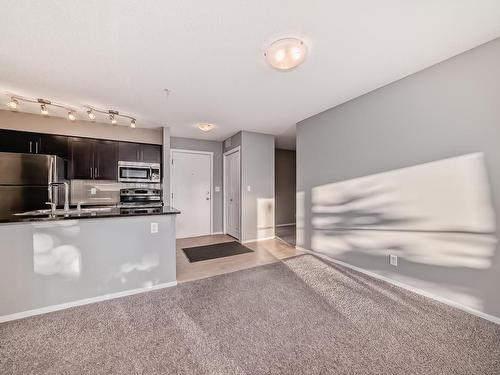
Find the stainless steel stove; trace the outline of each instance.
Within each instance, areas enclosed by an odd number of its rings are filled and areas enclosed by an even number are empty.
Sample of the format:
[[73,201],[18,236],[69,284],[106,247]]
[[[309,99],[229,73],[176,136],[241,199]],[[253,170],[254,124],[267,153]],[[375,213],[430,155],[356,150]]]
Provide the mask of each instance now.
[[119,207],[122,209],[132,210],[139,209],[152,209],[164,206],[163,205],[162,198],[162,193],[161,189],[145,188],[126,188],[120,190],[120,203]]

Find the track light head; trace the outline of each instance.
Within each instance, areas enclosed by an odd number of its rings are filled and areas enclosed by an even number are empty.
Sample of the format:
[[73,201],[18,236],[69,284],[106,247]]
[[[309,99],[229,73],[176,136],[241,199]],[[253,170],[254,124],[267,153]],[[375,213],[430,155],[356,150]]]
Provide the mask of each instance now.
[[92,109],[89,109],[87,112],[87,114],[90,120],[93,121],[95,120],[96,116]]
[[7,104],[8,107],[12,109],[17,109],[17,108],[19,104],[18,100],[13,97],[12,96]]
[[134,119],[132,119],[130,123],[130,127],[132,128],[136,128],[136,120]]
[[110,119],[112,124],[115,125],[117,124],[117,121],[114,114],[110,114]]
[[41,114],[45,116],[48,116],[49,114],[49,112],[45,104],[41,104],[40,109]]
[[76,116],[74,111],[69,111],[68,114],[68,118],[70,121],[74,121],[76,120]]

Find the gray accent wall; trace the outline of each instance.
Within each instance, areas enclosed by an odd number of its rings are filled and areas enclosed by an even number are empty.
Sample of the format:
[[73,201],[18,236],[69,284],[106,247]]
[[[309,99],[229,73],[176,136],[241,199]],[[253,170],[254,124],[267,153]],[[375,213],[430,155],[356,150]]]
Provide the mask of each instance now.
[[[488,179],[492,212],[499,218],[500,211],[500,38],[422,71],[305,120],[297,124],[297,240],[299,246],[329,255],[329,247],[340,243],[344,246],[342,255],[330,257],[394,280],[447,300],[496,317],[500,317],[500,301],[498,289],[500,282],[500,252],[498,243],[499,231],[498,226],[490,236],[486,233],[475,233],[479,238],[469,233],[448,233],[444,230],[425,231],[417,236],[429,236],[433,238],[432,246],[411,248],[411,243],[398,249],[385,248],[376,241],[379,235],[377,229],[365,230],[361,234],[352,232],[350,226],[354,220],[366,220],[363,213],[353,209],[352,201],[359,198],[353,195],[342,203],[351,208],[345,229],[329,231],[330,241],[316,241],[315,234],[326,221],[313,208],[312,194],[321,186],[472,153],[483,152],[485,169]],[[464,252],[467,246],[474,248],[486,241],[494,247],[487,257],[481,253],[457,253],[452,257],[445,253],[459,246]],[[412,231],[412,224],[399,221],[401,232],[393,232],[397,238]],[[389,264],[389,253],[398,250],[399,260],[397,268]],[[414,186],[425,188],[426,180],[415,180]]]
[[241,134],[241,167],[242,181],[241,208],[242,216],[241,224],[242,230],[242,242],[272,237],[274,236],[274,193],[274,170],[275,164],[274,157],[275,143],[274,136],[265,134],[243,131]]
[[[200,151],[213,152],[213,184],[212,188],[213,194],[213,230],[215,233],[223,231],[223,182],[222,177],[223,173],[222,158],[222,142],[193,139],[177,137],[171,137],[170,140],[171,149],[176,149]],[[219,191],[216,191],[216,187],[219,187]]]
[[275,221],[276,225],[282,225],[295,223],[296,189],[296,152],[292,150],[276,149],[275,152],[275,193],[276,197],[275,208]]

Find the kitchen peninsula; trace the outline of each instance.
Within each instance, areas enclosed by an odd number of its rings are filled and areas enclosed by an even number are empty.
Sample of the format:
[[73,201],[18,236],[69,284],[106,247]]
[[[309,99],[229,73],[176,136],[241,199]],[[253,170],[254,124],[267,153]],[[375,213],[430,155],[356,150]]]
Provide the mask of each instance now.
[[176,285],[175,246],[175,217],[180,211],[165,206],[153,213],[122,214],[119,209],[112,209],[104,212],[84,213],[80,216],[36,217],[13,217],[0,224],[0,321],[10,320],[41,313],[164,287]]

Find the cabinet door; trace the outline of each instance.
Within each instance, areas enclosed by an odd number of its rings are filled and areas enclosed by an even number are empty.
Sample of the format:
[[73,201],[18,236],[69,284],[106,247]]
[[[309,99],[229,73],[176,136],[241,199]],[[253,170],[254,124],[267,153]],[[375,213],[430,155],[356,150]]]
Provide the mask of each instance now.
[[37,147],[36,145],[37,137],[36,133],[25,132],[12,130],[0,130],[0,152],[28,153],[35,153]]
[[122,161],[131,161],[136,162],[140,161],[140,153],[139,144],[133,143],[123,142],[119,142],[119,160]]
[[41,134],[39,143],[38,148],[38,153],[52,155],[56,155],[65,159],[68,159],[69,154],[68,147],[68,137],[64,136],[53,135],[45,134]]
[[159,145],[140,144],[140,161],[146,162],[161,163],[162,157],[162,147]]
[[92,179],[94,175],[94,145],[95,141],[91,139],[79,138],[69,138],[69,145],[70,153],[69,157],[70,173],[70,178],[75,179]]
[[112,141],[96,141],[94,151],[94,179],[109,180],[118,180],[118,142]]

